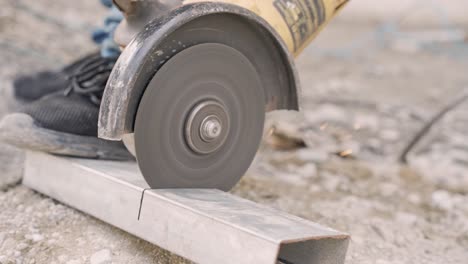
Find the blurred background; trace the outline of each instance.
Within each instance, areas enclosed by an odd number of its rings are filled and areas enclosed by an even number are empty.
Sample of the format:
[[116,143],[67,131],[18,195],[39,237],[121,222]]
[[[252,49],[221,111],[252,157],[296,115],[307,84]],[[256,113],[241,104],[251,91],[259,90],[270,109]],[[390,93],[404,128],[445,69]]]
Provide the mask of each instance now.
[[[353,0],[297,60],[303,87],[304,114],[278,113],[268,116],[267,127],[269,132],[253,165],[244,179],[233,192],[238,195],[291,213],[351,234],[352,238],[347,263],[466,263],[468,256],[468,105],[465,100],[468,94],[468,2],[463,0]],[[61,205],[18,184],[22,173],[23,152],[0,143],[0,263],[187,263],[180,258],[92,218]],[[40,0],[0,0],[0,117],[17,106],[10,99],[11,83],[15,76],[45,69],[56,68],[96,49],[89,37],[90,30],[101,25],[105,11],[96,0],[68,1]]]

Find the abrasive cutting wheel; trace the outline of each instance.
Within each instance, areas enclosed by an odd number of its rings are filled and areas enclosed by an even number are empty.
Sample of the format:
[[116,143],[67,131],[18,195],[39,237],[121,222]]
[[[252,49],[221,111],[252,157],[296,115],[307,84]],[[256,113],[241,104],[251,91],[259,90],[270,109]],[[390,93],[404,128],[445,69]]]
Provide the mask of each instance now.
[[261,82],[256,69],[246,56],[235,49],[223,44],[208,43],[195,45],[180,52],[171,58],[155,75],[147,87],[139,106],[134,126],[135,146],[136,154],[141,171],[149,185],[154,188],[213,188],[229,191],[240,179],[252,162],[262,137],[265,115],[264,95]]

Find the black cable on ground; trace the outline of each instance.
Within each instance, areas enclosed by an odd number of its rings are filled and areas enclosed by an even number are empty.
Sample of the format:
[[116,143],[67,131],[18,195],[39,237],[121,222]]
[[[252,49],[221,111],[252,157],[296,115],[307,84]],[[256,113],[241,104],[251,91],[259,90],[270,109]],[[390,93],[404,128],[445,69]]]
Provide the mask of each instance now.
[[399,157],[399,161],[404,164],[408,164],[408,155],[414,148],[424,137],[438,121],[439,121],[449,112],[453,110],[464,102],[468,99],[468,89],[465,89],[461,94],[447,104],[433,117],[429,120],[426,124],[412,139],[404,149]]

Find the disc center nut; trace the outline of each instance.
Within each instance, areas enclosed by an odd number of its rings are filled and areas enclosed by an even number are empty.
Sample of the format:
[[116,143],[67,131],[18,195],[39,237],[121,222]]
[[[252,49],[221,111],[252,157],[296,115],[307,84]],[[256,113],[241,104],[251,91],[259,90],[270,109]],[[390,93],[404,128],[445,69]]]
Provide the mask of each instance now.
[[203,121],[200,128],[200,134],[201,136],[204,141],[209,142],[215,140],[221,135],[222,131],[222,126],[221,122],[216,116],[212,115],[207,117],[203,120]]
[[185,138],[188,145],[195,153],[204,155],[213,153],[223,146],[229,134],[230,126],[230,118],[223,104],[213,100],[206,100],[196,105],[190,112],[186,120],[185,129]]

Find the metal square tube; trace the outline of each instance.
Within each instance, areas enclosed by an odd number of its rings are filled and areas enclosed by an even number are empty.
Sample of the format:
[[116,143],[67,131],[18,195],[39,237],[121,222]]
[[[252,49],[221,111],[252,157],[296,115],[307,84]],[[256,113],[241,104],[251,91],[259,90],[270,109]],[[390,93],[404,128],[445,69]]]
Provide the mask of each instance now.
[[292,263],[296,264],[309,263],[340,264],[344,262],[350,236],[291,215],[217,190],[200,189],[150,190],[138,170],[137,165],[133,162],[117,162],[64,158],[30,151],[27,155],[23,184],[39,192],[161,247],[197,263],[218,264],[259,264]]

